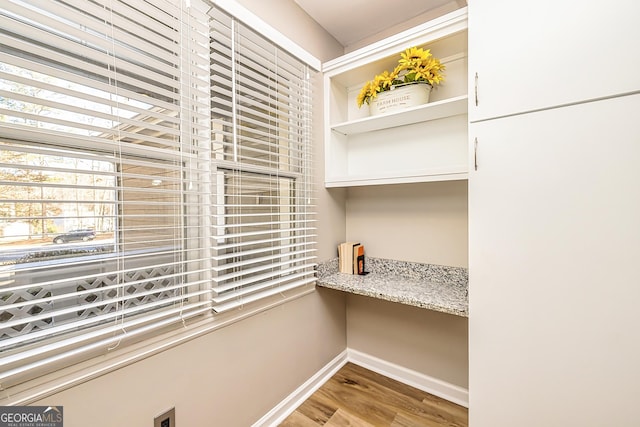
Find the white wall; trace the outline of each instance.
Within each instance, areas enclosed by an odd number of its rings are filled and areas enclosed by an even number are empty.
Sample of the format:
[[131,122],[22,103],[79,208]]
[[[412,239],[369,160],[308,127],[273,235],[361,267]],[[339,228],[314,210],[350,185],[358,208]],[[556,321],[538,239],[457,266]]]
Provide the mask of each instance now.
[[[323,290],[318,291],[178,346],[116,371],[61,392],[35,403],[39,405],[64,405],[66,427],[151,426],[155,415],[175,406],[177,414],[177,424],[182,427],[222,426],[229,427],[249,425],[257,420],[346,348],[345,308],[344,295]],[[241,0],[241,4],[320,59],[327,60],[342,54],[342,47],[290,0]],[[320,213],[318,254],[321,260],[335,256],[335,245],[345,236],[344,191],[329,193],[318,185],[318,208]],[[322,183],[322,90],[319,86],[315,88],[314,138],[316,145],[318,182]]]

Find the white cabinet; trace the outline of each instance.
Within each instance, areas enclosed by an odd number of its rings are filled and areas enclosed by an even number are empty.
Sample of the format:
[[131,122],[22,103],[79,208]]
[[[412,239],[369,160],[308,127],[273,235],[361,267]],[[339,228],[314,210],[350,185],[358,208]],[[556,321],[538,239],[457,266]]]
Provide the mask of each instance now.
[[[325,110],[325,187],[345,187],[350,186],[466,179],[468,127],[467,108],[467,30],[466,8],[464,8],[326,63],[323,65]],[[446,65],[446,82],[431,92],[431,102],[405,111],[370,117],[366,105],[359,109],[355,100],[364,83],[383,71],[393,69],[402,52],[413,45],[431,49],[432,54]]]
[[640,256],[640,124],[632,111],[640,111],[640,94],[470,124],[470,140],[477,138],[477,169],[469,173],[470,315],[470,425],[504,427],[635,425],[637,419],[640,348],[640,290],[637,267]]
[[[473,121],[567,104],[619,94],[631,93],[640,90],[640,74],[638,70],[638,53],[640,3],[636,0],[617,0],[613,2],[540,0],[535,2],[523,2],[507,0],[469,0],[469,52],[470,104],[469,119]],[[476,72],[478,106],[475,105],[475,87]]]

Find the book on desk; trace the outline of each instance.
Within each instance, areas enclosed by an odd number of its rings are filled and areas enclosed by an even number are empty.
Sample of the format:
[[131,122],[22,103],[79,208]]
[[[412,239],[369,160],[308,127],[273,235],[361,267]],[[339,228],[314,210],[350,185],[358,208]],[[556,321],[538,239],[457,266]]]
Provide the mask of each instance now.
[[364,245],[358,242],[343,242],[338,247],[338,252],[339,260],[338,262],[339,272],[349,274],[353,274],[362,275],[366,274],[365,269]]

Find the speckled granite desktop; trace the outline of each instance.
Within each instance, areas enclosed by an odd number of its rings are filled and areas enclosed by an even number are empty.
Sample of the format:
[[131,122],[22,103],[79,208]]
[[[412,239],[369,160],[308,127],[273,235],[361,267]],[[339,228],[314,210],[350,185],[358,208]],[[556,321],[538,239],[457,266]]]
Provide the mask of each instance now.
[[318,265],[318,286],[324,287],[418,307],[465,317],[468,317],[468,269],[457,267],[452,267],[367,257],[366,262],[366,269],[370,274],[362,276],[338,273],[338,262],[337,258]]

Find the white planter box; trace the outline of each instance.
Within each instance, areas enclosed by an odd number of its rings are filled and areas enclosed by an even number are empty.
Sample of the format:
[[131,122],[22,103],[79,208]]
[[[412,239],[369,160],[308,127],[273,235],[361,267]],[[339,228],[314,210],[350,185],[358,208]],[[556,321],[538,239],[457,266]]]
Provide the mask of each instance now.
[[428,103],[431,90],[430,84],[419,84],[410,84],[403,86],[393,88],[389,91],[379,93],[376,98],[371,101],[369,105],[369,111],[371,116],[392,112]]

